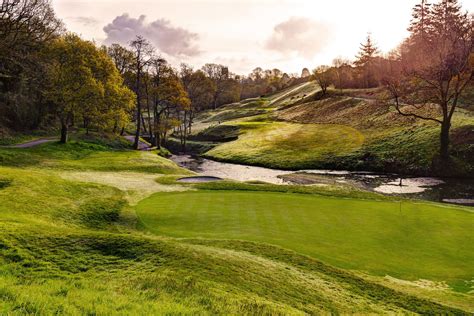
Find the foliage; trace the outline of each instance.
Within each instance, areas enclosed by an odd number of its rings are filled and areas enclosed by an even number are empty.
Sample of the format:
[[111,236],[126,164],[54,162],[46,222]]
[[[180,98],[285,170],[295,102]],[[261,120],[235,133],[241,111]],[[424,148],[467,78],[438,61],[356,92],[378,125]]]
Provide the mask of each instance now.
[[313,75],[312,73],[311,79],[316,81],[319,85],[321,89],[323,96],[326,94],[327,90],[328,87],[333,83],[334,79],[334,75],[329,66],[320,66],[313,70]]
[[377,65],[379,50],[374,44],[369,33],[365,43],[361,44],[360,51],[356,57],[354,64],[357,67],[362,79],[364,89],[374,87],[378,85],[377,79],[375,75],[375,68]]
[[215,86],[215,91],[213,96],[212,105],[215,110],[219,105],[221,105],[235,102],[240,100],[240,87],[238,82],[232,75],[229,71],[228,67],[222,65],[209,63],[202,66],[202,71],[214,82]]
[[0,125],[7,126],[13,130],[20,131],[35,129],[48,122],[49,106],[43,97],[47,84],[45,80],[50,60],[41,54],[62,31],[62,23],[56,17],[50,2],[46,0],[31,1],[27,0],[3,0],[0,9]]
[[103,129],[114,126],[124,126],[128,121],[128,112],[133,105],[133,93],[127,88],[123,86],[123,81],[117,69],[104,51],[98,49],[93,43],[82,40],[77,35],[69,34],[56,40],[49,49],[49,54],[53,61],[50,71],[51,88],[47,94],[47,99],[56,106],[55,110],[61,121],[62,134],[61,142],[67,142],[67,130],[72,121],[81,118],[87,130],[91,123]]

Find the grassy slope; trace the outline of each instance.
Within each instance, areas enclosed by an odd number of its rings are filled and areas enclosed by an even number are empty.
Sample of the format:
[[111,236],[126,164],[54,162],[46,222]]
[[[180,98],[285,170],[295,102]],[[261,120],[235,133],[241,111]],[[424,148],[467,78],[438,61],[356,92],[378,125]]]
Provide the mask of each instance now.
[[157,194],[137,204],[138,215],[148,229],[156,233],[177,237],[197,237],[217,239],[239,239],[265,242],[281,246],[314,257],[343,268],[362,270],[381,276],[388,275],[407,280],[426,279],[445,282],[460,290],[470,290],[469,282],[474,274],[474,241],[471,232],[474,228],[474,214],[463,209],[408,202],[404,202],[400,213],[398,202],[365,201],[306,195],[259,192],[204,192]]
[[[296,169],[311,168],[325,168],[390,171],[409,173],[427,174],[431,172],[433,157],[437,154],[439,129],[438,125],[403,117],[378,101],[379,91],[366,90],[344,91],[342,96],[333,91],[331,97],[320,101],[312,101],[317,90],[314,84],[296,87],[259,101],[243,102],[201,115],[197,120],[197,133],[207,128],[207,134],[211,134],[221,124],[240,127],[241,134],[239,139],[225,144],[216,144],[205,155],[211,158],[233,162],[252,164],[276,168]],[[459,109],[454,118],[452,132],[452,139],[455,168],[447,173],[462,175],[474,174],[472,139],[472,126],[474,126],[474,116],[471,110]],[[266,110],[264,114],[247,115],[248,111]],[[273,125],[274,133],[268,134],[270,124]],[[253,122],[254,129],[247,128],[248,122]],[[279,137],[271,137],[277,133]],[[349,131],[352,137],[347,137]]]
[[[32,149],[0,149],[3,164],[0,168],[0,314],[137,314],[145,312],[155,314],[291,314],[331,312],[356,313],[410,312],[457,313],[461,312],[390,288],[329,266],[309,257],[269,245],[235,241],[197,240],[184,240],[155,236],[136,230],[137,216],[129,205],[127,193],[114,187],[134,188],[133,182],[122,174],[162,177],[166,174],[185,174],[186,172],[152,153],[132,152],[121,149],[121,145],[78,140],[68,145],[48,144]],[[437,297],[432,299],[468,310],[467,299],[449,300]],[[104,182],[114,186],[107,186],[90,182]],[[416,290],[416,295],[424,295]]]
[[[242,122],[237,124],[243,133],[237,141],[223,144],[207,152],[206,155],[219,160],[236,160],[242,163],[256,165],[271,166],[275,168],[294,169],[312,168],[315,162],[329,159],[339,156],[343,156],[360,148],[364,140],[364,136],[355,129],[347,126],[339,125],[326,126],[298,124],[279,122],[260,122],[250,123]],[[295,151],[299,148],[304,149],[296,155]]]
[[91,141],[85,141],[78,139],[71,141],[65,145],[56,142],[25,149],[17,148],[0,148],[0,165],[4,166],[46,168],[61,170],[82,170],[105,171],[132,171],[154,173],[175,173],[182,169],[178,168],[175,164],[153,153],[142,151],[138,151],[124,150],[128,148],[128,143],[120,140],[114,140],[113,142]]

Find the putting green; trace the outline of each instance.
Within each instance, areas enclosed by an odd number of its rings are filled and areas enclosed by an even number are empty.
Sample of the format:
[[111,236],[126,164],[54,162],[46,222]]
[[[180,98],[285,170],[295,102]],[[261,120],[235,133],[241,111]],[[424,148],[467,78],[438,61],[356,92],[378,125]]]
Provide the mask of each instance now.
[[155,234],[177,237],[196,237],[216,239],[241,239],[275,244],[319,259],[339,267],[359,270],[382,276],[387,274],[399,278],[411,280],[424,279],[446,282],[458,290],[468,291],[474,275],[474,214],[469,209],[426,203],[404,202],[401,206],[396,202],[341,199],[299,194],[262,192],[215,191],[199,191],[176,193],[158,193],[140,202],[137,207],[137,213],[144,227]]

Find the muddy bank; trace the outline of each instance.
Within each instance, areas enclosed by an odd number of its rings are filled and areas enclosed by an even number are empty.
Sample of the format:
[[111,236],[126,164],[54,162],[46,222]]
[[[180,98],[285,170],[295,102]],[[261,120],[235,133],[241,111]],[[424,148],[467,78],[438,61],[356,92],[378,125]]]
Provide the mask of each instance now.
[[332,185],[351,186],[388,195],[395,195],[412,198],[448,203],[468,205],[474,205],[474,179],[437,178],[431,177],[412,177],[395,174],[388,174],[369,172],[362,172],[323,170],[310,170],[290,171],[220,162],[202,158],[185,155],[171,156],[171,159],[181,166],[207,177],[214,177],[239,181],[259,181],[276,184],[323,185]]

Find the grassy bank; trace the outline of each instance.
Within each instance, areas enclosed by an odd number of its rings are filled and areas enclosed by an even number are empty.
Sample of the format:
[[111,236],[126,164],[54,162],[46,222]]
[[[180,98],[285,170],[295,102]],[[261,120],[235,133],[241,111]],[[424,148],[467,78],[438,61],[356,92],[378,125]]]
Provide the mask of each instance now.
[[204,155],[218,160],[238,162],[245,164],[264,166],[280,169],[302,169],[323,166],[325,161],[345,156],[359,149],[364,140],[364,136],[355,129],[341,125],[310,125],[279,122],[242,122],[237,124],[242,133],[238,140],[226,143],[218,146],[205,153]]

